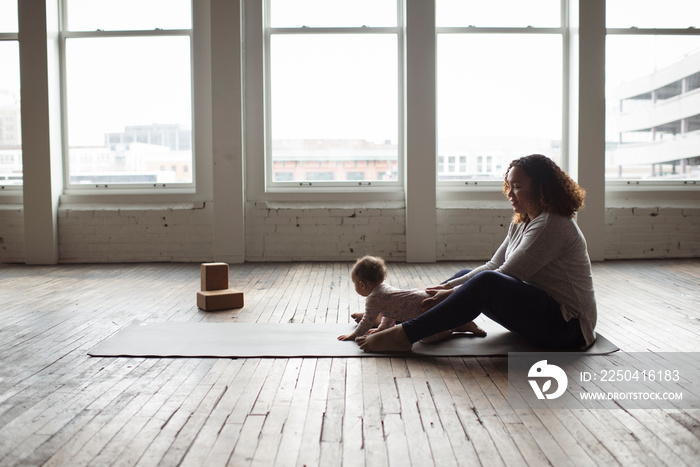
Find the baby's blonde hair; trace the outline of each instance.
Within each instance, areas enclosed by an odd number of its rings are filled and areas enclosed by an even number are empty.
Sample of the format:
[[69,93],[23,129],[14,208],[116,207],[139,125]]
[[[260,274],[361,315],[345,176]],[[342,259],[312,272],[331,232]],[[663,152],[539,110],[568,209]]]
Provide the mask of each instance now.
[[374,284],[382,283],[385,280],[387,272],[385,261],[380,257],[371,256],[367,255],[357,260],[351,271],[351,276],[358,280]]

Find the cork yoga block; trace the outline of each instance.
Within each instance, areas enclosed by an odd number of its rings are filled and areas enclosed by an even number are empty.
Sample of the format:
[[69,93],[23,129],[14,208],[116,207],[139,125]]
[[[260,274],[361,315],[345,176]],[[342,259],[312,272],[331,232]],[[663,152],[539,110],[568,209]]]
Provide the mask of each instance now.
[[197,292],[197,307],[206,311],[213,311],[240,308],[244,307],[244,294],[241,292],[235,291],[231,289],[223,289],[225,290],[203,291]]
[[201,266],[201,291],[207,291],[224,290],[229,288],[229,266],[225,263],[203,263]]

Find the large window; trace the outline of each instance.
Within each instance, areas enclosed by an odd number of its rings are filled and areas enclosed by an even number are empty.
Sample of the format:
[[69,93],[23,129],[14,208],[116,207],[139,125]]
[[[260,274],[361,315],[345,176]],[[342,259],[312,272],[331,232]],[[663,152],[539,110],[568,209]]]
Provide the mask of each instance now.
[[700,179],[700,3],[695,0],[607,0],[606,91],[607,112],[606,119],[606,179],[636,183],[640,180],[662,181],[675,180],[691,181]]
[[449,0],[436,0],[437,52],[437,89],[438,181],[442,184],[469,184],[485,180],[501,180],[510,160],[532,153],[541,153],[561,164],[563,100],[563,43],[562,10],[560,0],[503,0],[487,2]]
[[17,0],[0,0],[0,161],[0,189],[8,189],[21,186],[23,178],[22,163],[20,113],[20,82],[17,10]]
[[401,42],[400,27],[400,2],[396,0],[267,0],[266,5],[265,41],[267,72],[266,178],[268,186],[322,186],[345,185],[362,186],[396,184],[400,181],[402,143],[400,100],[401,90],[400,57]]
[[192,32],[191,0],[63,0],[63,47],[65,82],[65,122],[67,158],[67,182],[69,187],[163,187],[192,185],[194,178],[192,127],[191,54]]

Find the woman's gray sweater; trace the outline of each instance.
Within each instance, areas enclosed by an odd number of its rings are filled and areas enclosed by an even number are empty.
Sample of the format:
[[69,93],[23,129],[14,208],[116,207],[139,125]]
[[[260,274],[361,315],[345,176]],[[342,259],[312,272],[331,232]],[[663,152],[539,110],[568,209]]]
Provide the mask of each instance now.
[[560,215],[549,213],[542,213],[529,223],[511,223],[507,236],[490,261],[466,275],[448,282],[453,287],[462,284],[479,272],[485,270],[495,270],[539,288],[560,304],[562,315],[567,322],[573,318],[578,318],[587,347],[595,341],[595,329],[597,313],[590,262],[585,239],[574,220]]

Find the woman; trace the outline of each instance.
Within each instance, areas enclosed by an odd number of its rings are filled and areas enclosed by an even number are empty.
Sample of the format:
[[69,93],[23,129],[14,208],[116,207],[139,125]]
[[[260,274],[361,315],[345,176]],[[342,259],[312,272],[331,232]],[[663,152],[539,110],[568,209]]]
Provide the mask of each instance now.
[[542,155],[531,155],[512,161],[506,173],[503,192],[510,200],[514,214],[507,236],[490,261],[474,270],[462,270],[440,286],[427,289],[429,296],[422,305],[429,310],[418,317],[386,330],[356,339],[361,348],[367,352],[400,351],[409,350],[414,342],[446,330],[453,329],[473,320],[481,313],[534,344],[554,348],[586,348],[594,343],[597,312],[590,265],[585,239],[572,217],[583,205],[585,192],[550,159]]

